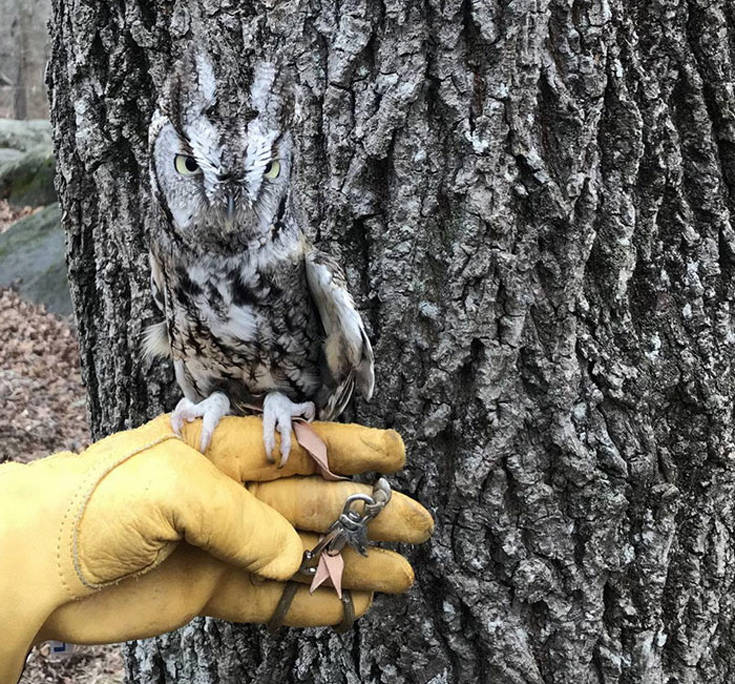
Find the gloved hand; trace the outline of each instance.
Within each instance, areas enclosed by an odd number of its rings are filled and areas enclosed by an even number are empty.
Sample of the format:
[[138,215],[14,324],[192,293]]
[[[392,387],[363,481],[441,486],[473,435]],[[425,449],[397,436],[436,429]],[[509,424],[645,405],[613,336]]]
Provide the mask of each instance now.
[[[285,585],[300,565],[303,548],[310,548],[340,512],[346,496],[371,487],[350,482],[328,482],[315,475],[315,463],[297,443],[285,468],[279,469],[265,458],[260,418],[224,418],[219,426],[205,457],[196,450],[202,421],[185,425],[181,440],[172,431],[166,414],[137,429],[113,434],[79,454],[60,453],[27,465],[0,465],[0,623],[4,626],[0,649],[0,684],[17,681],[29,646],[50,638],[76,643],[115,642],[157,635],[183,625],[199,614],[241,622],[266,622],[273,614]],[[404,447],[397,433],[353,425],[314,423],[313,428],[327,444],[331,469],[346,476],[366,471],[393,472],[404,465]],[[407,561],[397,553],[373,548],[366,559],[347,548],[342,587],[352,590],[356,616],[367,611],[374,591],[403,592],[413,583],[413,572]],[[416,502],[396,492],[387,506],[368,526],[371,539],[415,543],[426,541],[434,526],[430,514]],[[342,604],[332,589],[320,588],[311,596],[306,585],[299,588],[283,623],[292,626],[331,625],[342,621]]]

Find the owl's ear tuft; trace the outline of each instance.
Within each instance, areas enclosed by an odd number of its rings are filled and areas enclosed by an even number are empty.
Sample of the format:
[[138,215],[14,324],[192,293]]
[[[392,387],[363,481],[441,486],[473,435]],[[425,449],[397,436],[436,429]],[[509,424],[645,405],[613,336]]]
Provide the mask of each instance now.
[[285,124],[291,119],[293,107],[293,76],[292,69],[281,60],[271,61],[257,61],[253,69],[250,90],[250,107],[252,111],[257,113],[258,118],[267,126],[281,129],[289,127]]
[[262,61],[256,63],[254,67],[250,91],[250,104],[252,109],[258,112],[265,112],[268,108],[269,100],[275,95],[273,86],[276,74],[276,69],[274,64],[269,61]]
[[161,108],[179,133],[183,130],[184,126],[197,118],[216,103],[216,81],[213,64],[211,58],[205,51],[189,46],[175,66],[173,70],[164,93],[164,99],[161,103]]
[[205,111],[214,105],[216,101],[216,82],[213,65],[210,56],[203,52],[197,52],[194,57],[194,61],[196,72],[198,87],[198,94],[202,107],[201,111]]

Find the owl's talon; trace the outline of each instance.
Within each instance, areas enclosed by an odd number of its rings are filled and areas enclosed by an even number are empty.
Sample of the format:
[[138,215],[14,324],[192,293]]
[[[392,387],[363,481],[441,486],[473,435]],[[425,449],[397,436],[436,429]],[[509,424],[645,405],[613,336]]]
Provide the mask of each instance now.
[[275,448],[275,441],[272,435],[270,437],[264,436],[264,443],[266,455],[267,460],[271,463],[275,463],[275,458],[272,453]]
[[280,448],[281,456],[280,463],[278,467],[283,468],[287,462],[290,454],[291,444],[291,420],[289,419],[287,423],[281,422],[279,420],[279,432],[281,436],[281,450]]
[[277,467],[281,468],[285,466],[289,459],[292,440],[291,436],[292,418],[297,417],[303,417],[307,420],[313,419],[315,412],[315,406],[313,402],[295,403],[279,392],[272,392],[266,396],[263,406],[263,434],[265,450],[269,462],[275,463],[273,452],[275,448],[275,435],[276,429],[281,436],[280,445],[280,461]]
[[312,401],[307,401],[299,405],[299,410],[306,419],[310,421],[315,417],[316,413],[316,404]]
[[179,437],[185,420],[188,424],[198,418],[203,418],[199,449],[203,454],[209,445],[215,429],[222,417],[230,413],[230,402],[226,395],[220,392],[215,392],[197,404],[183,397],[178,403],[171,416],[171,427]]
[[177,404],[171,415],[170,422],[172,429],[177,436],[182,437],[181,432],[185,418],[194,406],[193,402],[184,397]]

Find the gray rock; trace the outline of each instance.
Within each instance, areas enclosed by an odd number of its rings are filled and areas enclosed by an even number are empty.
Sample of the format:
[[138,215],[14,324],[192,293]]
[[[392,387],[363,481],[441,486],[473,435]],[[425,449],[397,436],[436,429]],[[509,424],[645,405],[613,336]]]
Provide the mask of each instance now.
[[0,147],[9,148],[23,151],[27,151],[43,143],[50,143],[51,139],[51,127],[49,121],[42,119],[27,120],[27,121],[11,119],[0,119]]
[[14,161],[23,155],[21,151],[14,149],[10,148],[6,148],[0,147],[0,165],[10,161]]
[[38,206],[50,204],[56,201],[56,196],[54,184],[55,165],[51,143],[47,142],[40,144],[13,160],[0,164],[0,198],[8,200],[13,206]]
[[0,287],[13,286],[27,299],[39,304],[44,304],[49,311],[62,315],[69,315],[72,309],[66,272],[65,251],[65,238],[60,219],[61,215],[58,203],[54,203],[38,212],[20,220],[0,236]]

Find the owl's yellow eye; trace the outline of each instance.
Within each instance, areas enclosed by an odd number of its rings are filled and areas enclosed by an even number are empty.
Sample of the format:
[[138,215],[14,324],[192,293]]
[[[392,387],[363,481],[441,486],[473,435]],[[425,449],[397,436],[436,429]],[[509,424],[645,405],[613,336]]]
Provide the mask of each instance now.
[[178,154],[175,158],[175,168],[177,172],[183,176],[190,176],[200,172],[200,168],[194,157],[182,154]]
[[275,160],[268,163],[265,168],[264,175],[267,178],[272,180],[278,177],[280,173],[280,165],[279,161]]

